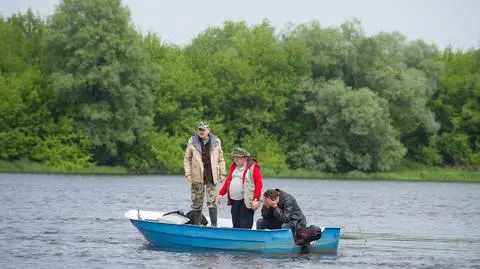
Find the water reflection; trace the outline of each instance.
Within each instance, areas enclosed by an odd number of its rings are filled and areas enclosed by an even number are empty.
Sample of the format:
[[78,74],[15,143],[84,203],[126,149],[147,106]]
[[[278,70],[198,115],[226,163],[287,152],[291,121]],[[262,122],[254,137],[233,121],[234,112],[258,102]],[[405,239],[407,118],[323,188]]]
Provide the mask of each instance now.
[[233,258],[240,259],[250,259],[254,258],[261,259],[287,259],[293,261],[304,260],[308,260],[312,261],[317,260],[334,260],[339,256],[335,253],[323,254],[300,254],[286,253],[276,254],[263,253],[247,252],[211,249],[187,248],[171,248],[154,246],[148,243],[143,243],[138,249],[139,252],[146,251],[155,251],[179,254],[191,255],[201,259],[218,259],[229,256]]

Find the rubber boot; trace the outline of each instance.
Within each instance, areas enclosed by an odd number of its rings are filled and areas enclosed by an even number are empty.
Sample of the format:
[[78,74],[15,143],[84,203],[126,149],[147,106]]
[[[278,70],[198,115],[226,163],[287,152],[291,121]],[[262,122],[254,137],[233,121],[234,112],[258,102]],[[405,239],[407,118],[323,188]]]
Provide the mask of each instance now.
[[209,208],[209,215],[211,223],[212,228],[213,227],[217,227],[217,208],[215,207],[213,208]]
[[201,225],[202,217],[202,210],[194,210],[193,213],[193,221],[192,219],[193,225]]

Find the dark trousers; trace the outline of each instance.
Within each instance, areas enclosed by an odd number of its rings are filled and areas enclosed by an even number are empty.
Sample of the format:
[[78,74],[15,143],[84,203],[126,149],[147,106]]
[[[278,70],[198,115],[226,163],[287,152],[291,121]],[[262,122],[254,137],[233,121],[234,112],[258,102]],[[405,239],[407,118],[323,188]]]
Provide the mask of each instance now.
[[294,230],[296,225],[298,221],[294,220],[290,220],[290,221],[286,223],[282,223],[279,221],[275,219],[267,219],[261,218],[257,220],[256,228],[259,230],[262,229],[285,229],[285,228]]
[[231,205],[231,212],[232,218],[233,228],[240,228],[251,229],[253,225],[254,214],[253,210],[247,208],[244,203],[244,202],[243,198],[242,200],[231,200],[232,204]]

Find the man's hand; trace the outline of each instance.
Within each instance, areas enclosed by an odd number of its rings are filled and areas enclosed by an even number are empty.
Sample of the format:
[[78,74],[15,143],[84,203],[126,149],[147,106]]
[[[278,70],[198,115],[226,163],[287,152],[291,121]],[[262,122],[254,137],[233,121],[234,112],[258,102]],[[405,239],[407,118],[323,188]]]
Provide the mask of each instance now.
[[193,176],[190,175],[186,176],[186,178],[188,183],[192,183],[192,177]]
[[224,175],[221,175],[220,180],[220,182],[224,182],[226,178]]
[[252,202],[251,207],[253,211],[254,209],[254,211],[258,209],[259,205],[259,204],[258,200],[255,200],[255,198]]
[[218,195],[216,200],[216,204],[219,205],[221,204],[221,201],[223,197],[224,196]]
[[277,208],[277,201],[272,200],[268,198],[265,198],[265,204],[267,208],[271,208],[273,209]]
[[264,204],[267,208],[271,208],[271,200],[269,198],[265,198],[264,200]]

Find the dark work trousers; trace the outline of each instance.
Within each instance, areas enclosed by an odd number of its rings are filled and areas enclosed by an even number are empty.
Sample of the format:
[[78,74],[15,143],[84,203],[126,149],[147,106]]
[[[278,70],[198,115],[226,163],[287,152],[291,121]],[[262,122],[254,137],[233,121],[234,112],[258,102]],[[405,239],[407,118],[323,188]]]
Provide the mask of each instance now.
[[245,206],[243,198],[242,200],[231,200],[232,204],[231,205],[231,212],[232,218],[233,228],[240,228],[251,229],[253,225],[254,213],[253,209],[249,209]]
[[259,230],[262,229],[290,229],[294,232],[296,227],[298,223],[298,221],[296,220],[290,220],[290,221],[286,223],[282,223],[279,221],[275,219],[267,219],[261,218],[257,220],[256,228]]

